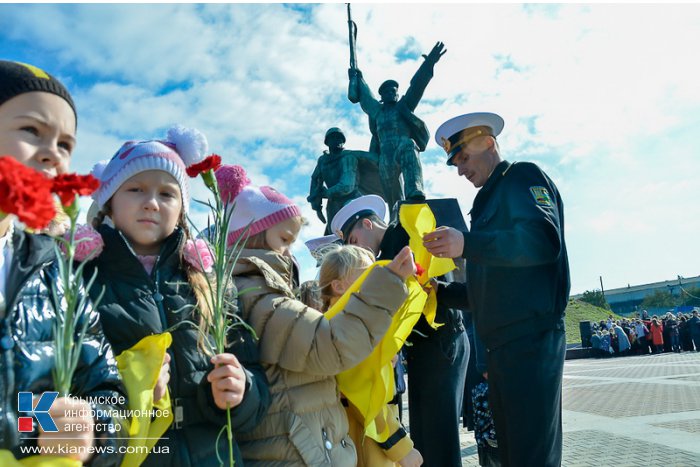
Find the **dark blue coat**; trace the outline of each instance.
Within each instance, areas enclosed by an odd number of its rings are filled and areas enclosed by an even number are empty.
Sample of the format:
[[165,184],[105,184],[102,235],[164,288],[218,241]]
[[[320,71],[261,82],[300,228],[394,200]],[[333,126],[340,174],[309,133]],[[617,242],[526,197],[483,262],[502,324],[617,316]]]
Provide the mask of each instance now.
[[[0,322],[0,449],[11,449],[17,458],[27,456],[20,453],[20,446],[35,445],[37,433],[18,433],[17,416],[18,391],[28,391],[37,394],[53,390],[52,371],[54,364],[54,350],[53,327],[56,323],[52,290],[55,289],[60,300],[63,294],[63,285],[59,277],[53,239],[44,235],[33,235],[17,230],[12,239],[14,251],[6,289],[7,312]],[[111,348],[103,334],[98,314],[91,308],[85,316],[89,321],[70,395],[81,397],[99,397],[103,400],[116,401],[125,396]],[[125,435],[103,429],[95,433],[97,445],[115,450],[126,441],[116,437]],[[92,459],[91,465],[110,466],[120,464],[121,455],[104,453]],[[118,405],[93,405],[93,409],[100,414],[125,407]],[[95,421],[105,428],[116,422],[107,416]]]
[[557,188],[550,178],[535,164],[525,162],[513,163],[502,161],[496,167],[484,186],[478,192],[471,211],[471,232],[464,232],[464,250],[462,255],[467,261],[467,283],[453,283],[438,289],[438,300],[453,306],[467,306],[472,312],[477,331],[488,350],[523,336],[563,326],[563,316],[568,300],[570,285],[569,267],[564,235],[563,203]]

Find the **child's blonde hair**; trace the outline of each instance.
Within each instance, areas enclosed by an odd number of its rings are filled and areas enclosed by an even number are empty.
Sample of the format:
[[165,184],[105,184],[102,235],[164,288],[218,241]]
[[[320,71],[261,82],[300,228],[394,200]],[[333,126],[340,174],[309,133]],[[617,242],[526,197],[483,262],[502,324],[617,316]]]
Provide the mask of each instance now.
[[322,303],[325,310],[329,308],[331,300],[336,296],[333,291],[332,282],[335,280],[341,280],[349,275],[351,272],[360,270],[363,271],[369,267],[375,260],[373,253],[366,249],[352,245],[338,245],[332,244],[325,248],[320,253],[323,258],[320,269],[319,276],[319,285]]

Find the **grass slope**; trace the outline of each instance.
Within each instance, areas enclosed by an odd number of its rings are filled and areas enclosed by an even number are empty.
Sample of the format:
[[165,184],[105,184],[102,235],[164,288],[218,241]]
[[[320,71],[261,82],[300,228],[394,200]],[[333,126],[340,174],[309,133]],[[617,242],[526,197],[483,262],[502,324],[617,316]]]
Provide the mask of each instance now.
[[577,300],[571,299],[566,309],[565,322],[566,320],[566,340],[567,344],[581,342],[579,322],[584,321],[598,322],[602,320],[606,320],[611,313],[615,319],[621,319],[621,317],[605,309]]

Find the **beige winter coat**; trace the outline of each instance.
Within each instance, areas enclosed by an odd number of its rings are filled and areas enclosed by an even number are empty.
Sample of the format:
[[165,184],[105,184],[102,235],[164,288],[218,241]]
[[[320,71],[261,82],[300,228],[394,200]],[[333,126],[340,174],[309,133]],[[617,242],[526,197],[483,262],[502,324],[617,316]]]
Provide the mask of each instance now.
[[244,250],[234,270],[235,281],[239,292],[254,287],[258,289],[245,292],[241,298],[243,314],[259,336],[260,358],[270,384],[272,401],[267,415],[253,431],[236,434],[246,465],[278,466],[325,465],[354,467],[357,462],[356,450],[348,434],[348,420],[336,386],[335,375],[354,366],[369,355],[389,326],[393,315],[407,297],[407,288],[399,277],[384,267],[375,268],[365,282],[360,291],[351,298],[344,310],[331,320],[326,320],[320,312],[295,299],[291,287],[292,259],[267,250]]

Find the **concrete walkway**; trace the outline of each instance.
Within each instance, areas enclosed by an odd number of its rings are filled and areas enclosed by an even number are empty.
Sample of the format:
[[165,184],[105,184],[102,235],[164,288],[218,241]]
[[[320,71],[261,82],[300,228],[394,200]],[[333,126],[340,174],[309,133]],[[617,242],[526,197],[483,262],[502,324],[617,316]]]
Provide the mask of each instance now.
[[[599,359],[570,360],[565,363],[563,386],[563,427],[564,433],[563,466],[700,466],[700,352],[687,352],[679,354],[667,354]],[[461,431],[463,466],[478,466],[478,459],[473,433]]]

